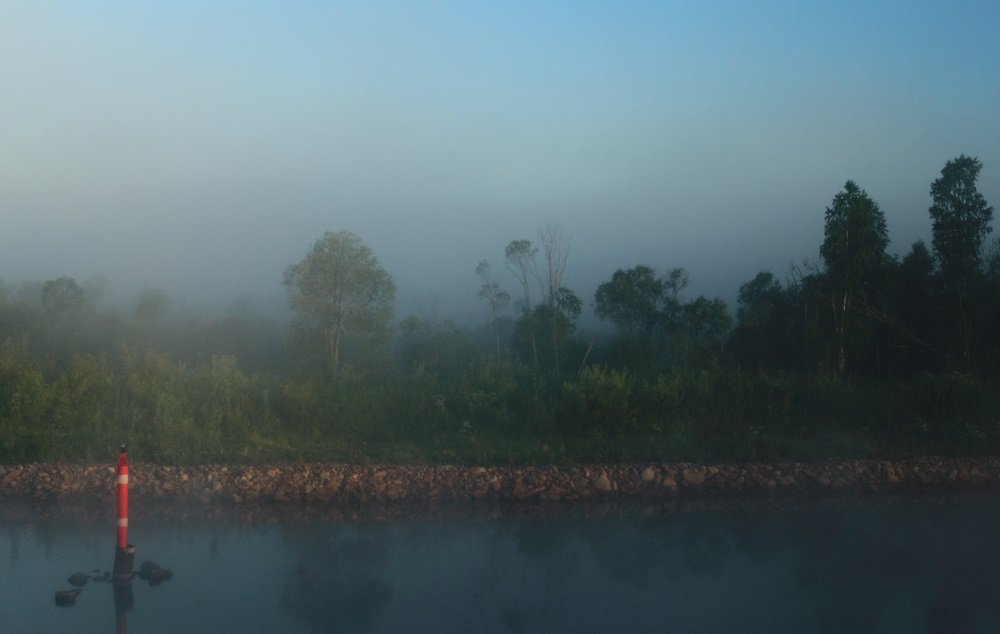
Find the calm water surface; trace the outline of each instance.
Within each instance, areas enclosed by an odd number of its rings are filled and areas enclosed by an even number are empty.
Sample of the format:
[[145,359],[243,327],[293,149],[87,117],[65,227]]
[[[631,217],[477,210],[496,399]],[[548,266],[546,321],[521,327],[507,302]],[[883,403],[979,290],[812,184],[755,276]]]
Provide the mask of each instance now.
[[1000,632],[1000,495],[911,500],[826,502],[779,509],[768,506],[654,509],[628,505],[610,509],[572,508],[560,514],[482,513],[445,512],[400,520],[357,520],[245,518],[213,512],[179,514],[167,509],[132,518],[131,537],[137,547],[136,566],[149,559],[175,572],[172,579],[154,587],[136,578],[132,584],[132,608],[119,620],[110,583],[89,582],[72,607],[56,607],[54,597],[72,573],[111,570],[115,527],[101,512],[0,505],[0,632],[589,632]]

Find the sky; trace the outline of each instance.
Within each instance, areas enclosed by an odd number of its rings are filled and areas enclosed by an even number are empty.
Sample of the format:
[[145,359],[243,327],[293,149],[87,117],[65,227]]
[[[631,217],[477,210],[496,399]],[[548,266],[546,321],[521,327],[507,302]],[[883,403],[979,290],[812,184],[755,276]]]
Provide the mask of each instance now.
[[966,2],[518,2],[30,2],[0,1],[0,278],[9,284],[68,275],[82,282],[100,276],[119,294],[159,287],[195,306],[223,307],[243,293],[267,307],[284,305],[283,275],[326,231],[351,230],[369,245],[398,285],[398,314],[476,323],[487,319],[487,308],[477,297],[476,264],[488,258],[512,295],[516,280],[503,271],[504,246],[514,238],[536,240],[548,223],[563,227],[570,247],[566,283],[590,306],[595,288],[617,269],[644,264],[661,271],[682,266],[690,273],[689,299],[701,293],[734,302],[738,287],[765,268],[784,279],[791,264],[818,260],[825,208],[849,178],[866,190],[886,214],[892,252],[903,255],[917,238],[930,242],[929,187],[947,160],[964,153],[983,161],[978,188],[996,208],[1000,194],[1000,2]]

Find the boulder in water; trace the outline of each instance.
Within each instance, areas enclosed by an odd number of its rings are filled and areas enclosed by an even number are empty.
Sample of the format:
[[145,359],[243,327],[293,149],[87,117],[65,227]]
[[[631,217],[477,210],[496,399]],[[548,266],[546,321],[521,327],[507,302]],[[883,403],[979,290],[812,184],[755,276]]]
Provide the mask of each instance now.
[[81,592],[78,588],[73,590],[64,590],[55,592],[55,605],[62,607],[70,607],[74,605],[77,597]]
[[85,573],[80,572],[72,574],[68,579],[67,582],[77,587],[82,587],[87,584],[91,577]]
[[141,564],[138,574],[139,578],[145,580],[152,586],[156,585],[172,578],[172,570],[163,568],[159,564],[150,561],[146,561]]

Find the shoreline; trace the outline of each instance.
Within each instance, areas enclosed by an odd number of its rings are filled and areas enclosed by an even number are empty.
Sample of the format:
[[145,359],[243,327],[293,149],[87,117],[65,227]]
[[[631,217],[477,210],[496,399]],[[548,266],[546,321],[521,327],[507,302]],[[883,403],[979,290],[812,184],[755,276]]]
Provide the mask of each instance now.
[[[523,503],[544,504],[562,502],[634,500],[658,501],[715,499],[820,497],[859,494],[909,494],[1000,490],[1000,458],[951,459],[930,457],[901,460],[845,460],[818,462],[704,464],[690,463],[598,464],[563,466],[488,467],[445,465],[393,465],[303,464],[170,466],[136,463],[130,466],[130,497],[135,500],[184,501],[241,506],[267,504],[292,505],[349,505],[354,507],[392,503]],[[0,466],[0,499],[44,502],[111,501],[115,497],[114,465],[35,464]]]

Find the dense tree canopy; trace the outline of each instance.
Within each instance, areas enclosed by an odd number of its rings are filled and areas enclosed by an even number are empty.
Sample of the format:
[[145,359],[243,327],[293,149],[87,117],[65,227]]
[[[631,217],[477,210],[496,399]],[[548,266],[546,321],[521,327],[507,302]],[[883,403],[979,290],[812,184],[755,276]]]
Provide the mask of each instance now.
[[616,325],[626,338],[648,337],[652,334],[660,318],[661,303],[664,295],[664,284],[651,267],[640,265],[627,270],[617,269],[610,280],[599,285],[595,293],[594,302],[595,313],[599,318],[609,320]]

